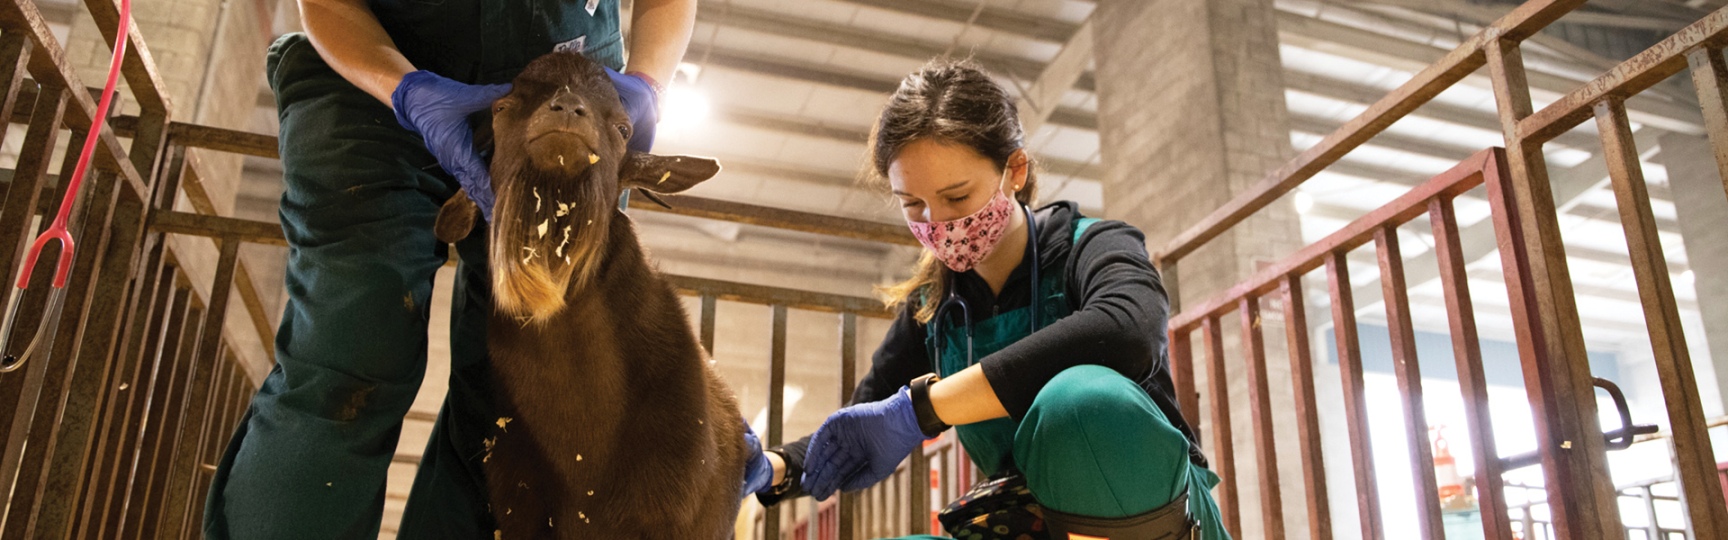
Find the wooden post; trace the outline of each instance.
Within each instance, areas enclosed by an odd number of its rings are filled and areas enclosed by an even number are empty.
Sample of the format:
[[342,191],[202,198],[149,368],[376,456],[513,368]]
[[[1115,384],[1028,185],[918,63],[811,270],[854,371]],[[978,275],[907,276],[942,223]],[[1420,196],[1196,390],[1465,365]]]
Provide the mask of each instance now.
[[1365,389],[1353,298],[1346,253],[1331,252],[1326,259],[1326,270],[1329,282],[1336,345],[1342,380],[1347,425],[1351,443],[1362,538],[1372,540],[1383,539],[1382,521],[1372,451],[1372,439],[1368,431]]
[[1513,315],[1515,332],[1533,412],[1556,538],[1564,540],[1624,539],[1616,496],[1609,477],[1593,387],[1547,168],[1540,144],[1527,144],[1518,124],[1533,111],[1519,43],[1503,38],[1491,41],[1485,49],[1506,142],[1509,177],[1489,191]]
[[1308,338],[1308,328],[1300,275],[1285,275],[1280,286],[1293,388],[1298,421],[1298,434],[1307,500],[1310,539],[1315,540],[1332,540],[1332,525],[1315,393],[1310,344]]

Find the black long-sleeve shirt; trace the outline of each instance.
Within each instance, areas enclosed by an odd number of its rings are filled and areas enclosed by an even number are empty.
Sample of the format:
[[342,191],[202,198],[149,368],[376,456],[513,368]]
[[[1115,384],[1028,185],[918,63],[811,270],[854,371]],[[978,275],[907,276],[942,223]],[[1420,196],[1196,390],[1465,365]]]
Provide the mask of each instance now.
[[[1077,365],[1094,364],[1111,368],[1139,384],[1191,443],[1190,461],[1205,466],[1193,433],[1178,411],[1166,357],[1167,298],[1158,274],[1149,261],[1142,232],[1127,223],[1105,220],[1092,224],[1076,242],[1073,236],[1073,223],[1081,217],[1074,203],[1063,201],[1046,206],[1035,212],[1038,228],[1039,270],[1044,276],[1057,271],[1066,276],[1067,293],[1073,313],[978,361],[986,378],[1012,419],[1021,420],[1042,388],[1061,371]],[[933,370],[926,345],[927,325],[915,321],[916,306],[910,303],[899,313],[873,357],[872,367],[856,387],[849,403],[866,403],[885,399],[917,377]],[[974,271],[957,274],[953,282],[957,293],[970,305],[974,324],[998,314],[1027,306],[1033,299],[1030,257],[1013,270],[999,295]],[[810,437],[771,449],[784,455],[794,487],[783,495],[758,497],[765,505],[804,494],[798,483]]]

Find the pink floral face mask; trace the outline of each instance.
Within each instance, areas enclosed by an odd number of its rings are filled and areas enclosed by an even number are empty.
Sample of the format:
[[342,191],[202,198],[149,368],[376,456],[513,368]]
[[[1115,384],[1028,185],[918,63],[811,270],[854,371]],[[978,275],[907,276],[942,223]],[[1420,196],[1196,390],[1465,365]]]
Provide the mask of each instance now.
[[[973,268],[993,251],[1000,242],[1010,223],[1015,204],[1004,192],[1000,187],[984,207],[970,215],[955,220],[934,222],[908,222],[909,229],[919,241],[950,269],[956,272],[964,272]],[[1011,167],[1005,167],[1003,179],[1004,185]]]

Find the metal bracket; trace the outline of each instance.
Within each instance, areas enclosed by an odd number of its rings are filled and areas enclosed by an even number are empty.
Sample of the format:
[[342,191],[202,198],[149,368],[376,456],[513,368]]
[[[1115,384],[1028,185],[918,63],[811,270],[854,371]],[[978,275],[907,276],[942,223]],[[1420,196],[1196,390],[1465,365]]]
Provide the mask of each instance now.
[[[1605,445],[1608,450],[1623,450],[1630,447],[1635,441],[1636,436],[1656,433],[1661,429],[1654,425],[1633,425],[1628,403],[1621,389],[1613,382],[1600,378],[1593,378],[1593,385],[1606,391],[1613,400],[1620,419],[1621,428],[1604,432]],[[1503,472],[1536,465],[1541,462],[1541,455],[1538,451],[1501,458]]]

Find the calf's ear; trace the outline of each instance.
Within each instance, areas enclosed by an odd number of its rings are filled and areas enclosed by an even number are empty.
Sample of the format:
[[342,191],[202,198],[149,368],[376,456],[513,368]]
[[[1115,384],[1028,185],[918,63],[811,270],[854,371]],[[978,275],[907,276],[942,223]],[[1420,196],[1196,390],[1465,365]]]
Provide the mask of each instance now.
[[461,190],[449,199],[441,208],[435,220],[434,231],[436,237],[441,241],[447,243],[455,243],[467,237],[474,228],[479,212],[478,205],[469,198],[465,190]]
[[657,193],[676,193],[684,191],[716,175],[722,169],[715,159],[692,156],[661,156],[652,154],[631,152],[627,155],[619,171],[620,189],[638,188]]

